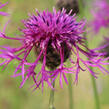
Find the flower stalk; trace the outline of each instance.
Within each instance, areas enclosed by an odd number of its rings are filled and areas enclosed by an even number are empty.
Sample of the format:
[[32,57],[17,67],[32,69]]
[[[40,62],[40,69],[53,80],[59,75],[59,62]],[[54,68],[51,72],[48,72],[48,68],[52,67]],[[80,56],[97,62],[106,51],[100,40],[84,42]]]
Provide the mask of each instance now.
[[[100,109],[99,97],[97,89],[96,82],[95,78],[91,75],[90,74],[91,77],[93,89],[94,96],[95,104],[96,109]],[[79,1],[80,13],[80,17],[83,17],[84,15],[83,6],[82,5],[82,1],[80,0]],[[86,38],[85,43],[85,45],[88,49],[89,47],[88,46],[88,42]],[[90,66],[91,71],[95,71],[92,69],[94,68]],[[84,33],[84,37],[86,37],[86,33]],[[88,51],[87,48],[86,51]]]
[[[90,75],[92,83],[93,90],[95,103],[95,109],[100,109],[99,94],[98,96],[98,94],[96,82],[95,78],[91,75]],[[85,43],[88,48],[88,41],[86,39]],[[93,72],[93,67],[91,67],[90,68]],[[86,34],[85,35],[86,37]]]
[[[51,88],[50,94],[49,105],[49,109],[55,109],[54,104],[54,89],[52,89]],[[53,84],[53,88],[55,87],[55,82],[53,82],[52,86]]]
[[69,97],[69,109],[73,109],[73,103],[74,105],[73,100],[73,90],[72,81],[72,77],[69,73],[68,78],[69,84],[68,85]]
[[[95,78],[91,75],[92,84],[93,88],[94,96],[95,101],[96,109],[100,109],[100,105],[98,92],[97,89],[96,82]],[[91,67],[91,69],[92,69],[92,68]]]

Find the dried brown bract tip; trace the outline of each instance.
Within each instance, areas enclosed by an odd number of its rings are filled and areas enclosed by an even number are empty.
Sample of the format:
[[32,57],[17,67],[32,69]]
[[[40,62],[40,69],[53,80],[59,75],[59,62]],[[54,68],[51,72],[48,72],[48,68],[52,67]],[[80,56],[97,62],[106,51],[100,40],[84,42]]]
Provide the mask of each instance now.
[[[47,50],[46,61],[46,65],[49,69],[54,70],[52,69],[56,69],[56,67],[58,67],[61,63],[61,58],[59,50],[56,50],[52,47],[51,42],[49,42]],[[64,62],[70,57],[71,51],[67,46],[66,43],[62,43],[61,46],[63,46],[64,50]],[[41,51],[39,46],[37,46],[36,45],[35,50],[37,56],[40,52]],[[42,55],[40,59],[41,63],[43,62],[43,57]]]
[[72,10],[73,10],[71,14],[77,13],[75,14],[79,13],[79,11],[78,0],[58,0],[57,4],[56,5],[58,9],[62,10],[62,8],[65,8],[67,12],[68,14],[72,8]]
[[103,56],[108,57],[109,57],[109,38],[104,38],[107,40],[105,40],[99,45],[104,48],[100,49],[100,53],[101,52],[106,54]]

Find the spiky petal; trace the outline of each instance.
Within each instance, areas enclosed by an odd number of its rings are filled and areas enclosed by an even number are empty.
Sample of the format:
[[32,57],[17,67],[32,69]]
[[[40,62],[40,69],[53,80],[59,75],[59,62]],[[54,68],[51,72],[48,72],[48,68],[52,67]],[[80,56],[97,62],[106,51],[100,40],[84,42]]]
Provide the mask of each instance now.
[[[0,15],[5,16],[10,15],[8,13],[2,12],[0,10]],[[0,9],[7,5],[8,2],[4,4],[0,3]]]

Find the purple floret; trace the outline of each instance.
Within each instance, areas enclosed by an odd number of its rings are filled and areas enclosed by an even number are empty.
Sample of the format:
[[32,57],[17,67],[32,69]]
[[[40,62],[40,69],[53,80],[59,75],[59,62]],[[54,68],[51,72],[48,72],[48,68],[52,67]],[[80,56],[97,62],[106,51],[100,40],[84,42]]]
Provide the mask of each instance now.
[[[42,91],[45,83],[47,83],[49,87],[53,88],[52,83],[59,75],[60,86],[63,87],[62,81],[62,77],[64,79],[67,84],[68,84],[66,74],[70,73],[71,74],[75,74],[75,82],[79,81],[78,80],[78,75],[80,71],[84,71],[87,69],[96,79],[96,73],[91,70],[90,67],[96,67],[100,69],[103,73],[105,72],[109,73],[102,65],[106,65],[109,64],[109,63],[104,62],[109,59],[107,58],[103,58],[104,54],[105,53],[102,53],[96,52],[96,49],[91,50],[89,49],[85,46],[85,42],[86,38],[83,37],[85,21],[83,21],[77,22],[75,15],[75,13],[72,17],[71,14],[70,16],[71,10],[69,14],[66,14],[66,10],[64,9],[61,11],[56,12],[55,8],[54,10],[53,8],[53,13],[46,11],[41,12],[39,13],[36,9],[37,16],[33,14],[34,15],[29,15],[29,17],[27,20],[23,20],[24,26],[25,24],[25,29],[20,30],[23,34],[23,36],[18,38],[14,38],[8,37],[5,33],[1,32],[0,35],[1,38],[8,39],[15,41],[19,41],[21,44],[21,46],[17,48],[7,47],[1,47],[0,52],[1,52],[0,57],[4,59],[4,62],[0,64],[2,65],[6,65],[3,67],[5,67],[13,60],[17,61],[20,63],[19,64],[16,68],[15,73],[14,71],[13,77],[21,76],[22,78],[21,86],[19,87],[22,87],[26,81],[26,80],[31,79],[33,79],[34,83],[32,87],[35,87],[35,89],[42,87]],[[59,66],[55,69],[53,71],[49,70],[46,69],[46,62],[47,50],[49,41],[54,50],[55,50],[59,52],[61,61]],[[71,51],[71,54],[72,58],[69,57],[70,63],[71,61],[71,66],[67,67],[64,62],[64,50],[63,43],[65,43],[70,51]],[[40,49],[40,51],[34,62],[29,62],[27,58],[32,50],[32,49],[36,47],[37,45]],[[39,72],[36,72],[35,69],[39,63],[41,56],[43,56],[43,60],[41,68]],[[85,59],[82,57],[85,56]],[[81,63],[83,64],[81,67]],[[20,69],[20,73],[18,72]],[[89,60],[86,59],[87,57]]]

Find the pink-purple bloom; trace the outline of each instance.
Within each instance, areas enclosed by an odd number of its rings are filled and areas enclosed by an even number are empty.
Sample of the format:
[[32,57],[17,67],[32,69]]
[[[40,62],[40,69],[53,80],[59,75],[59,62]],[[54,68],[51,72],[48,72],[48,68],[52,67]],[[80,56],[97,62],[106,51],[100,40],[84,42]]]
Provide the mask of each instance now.
[[96,0],[96,3],[95,1],[94,6],[92,10],[93,19],[91,23],[91,25],[95,33],[98,33],[99,31],[102,27],[106,28],[109,27],[109,4],[107,0]]
[[[3,12],[0,11],[0,15],[5,16],[9,15],[7,14],[9,13]],[[6,5],[7,5],[8,2],[4,4],[3,5],[0,1],[0,9],[4,7]]]
[[[26,81],[26,80],[31,79],[35,82],[34,83],[32,87],[35,87],[35,89],[39,88],[41,86],[43,91],[44,83],[47,83],[49,87],[53,88],[52,83],[59,75],[59,78],[60,86],[63,87],[62,82],[62,77],[68,85],[66,74],[70,73],[71,74],[75,74],[75,82],[79,81],[78,80],[78,75],[80,71],[85,71],[86,69],[96,78],[97,78],[96,73],[91,70],[90,67],[96,67],[100,69],[103,73],[105,72],[109,73],[102,65],[107,65],[108,63],[104,62],[109,59],[107,58],[103,59],[104,53],[102,53],[96,52],[97,49],[90,50],[90,49],[85,46],[85,42],[86,38],[84,37],[83,37],[85,21],[83,20],[79,22],[78,22],[76,16],[75,18],[75,13],[72,17],[71,14],[70,16],[71,12],[70,10],[69,14],[66,14],[66,10],[64,9],[61,11],[56,12],[55,8],[54,10],[53,8],[53,13],[47,11],[40,12],[40,13],[36,10],[37,15],[33,14],[34,15],[29,15],[29,17],[27,20],[23,20],[24,26],[25,24],[25,29],[21,29],[22,34],[23,33],[22,37],[9,37],[3,32],[0,33],[0,37],[5,39],[9,39],[14,41],[18,41],[22,44],[21,45],[20,47],[14,48],[8,46],[2,46],[0,50],[1,54],[0,53],[0,58],[2,58],[5,60],[0,65],[4,65],[4,68],[12,61],[14,60],[19,62],[18,66],[17,66],[13,75],[13,77],[21,76],[22,78],[21,86],[19,87],[22,87]],[[53,48],[53,50],[58,52],[60,55],[60,64],[56,69],[52,70],[47,70],[46,68],[46,64],[48,52],[47,52],[49,45],[50,44]],[[70,63],[71,61],[71,66],[67,67],[64,62],[64,53],[65,53],[64,45],[65,43],[67,47],[71,52],[71,57],[69,57]],[[33,48],[37,49],[36,48],[37,46],[39,50],[40,49],[39,53],[34,61],[35,62],[29,62],[28,57]],[[43,56],[43,59],[40,71],[36,73],[35,69],[39,63],[41,56]],[[87,58],[83,59],[84,55]]]

